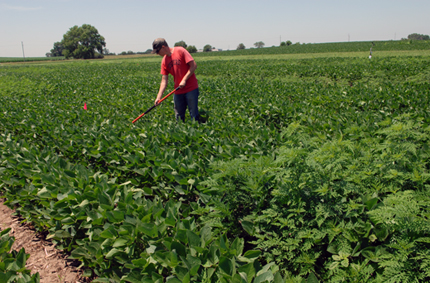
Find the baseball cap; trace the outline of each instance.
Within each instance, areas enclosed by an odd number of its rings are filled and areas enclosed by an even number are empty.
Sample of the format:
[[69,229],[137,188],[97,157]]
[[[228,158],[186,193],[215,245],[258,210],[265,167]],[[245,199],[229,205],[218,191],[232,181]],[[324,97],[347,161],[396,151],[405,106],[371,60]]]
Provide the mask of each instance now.
[[164,44],[164,46],[168,46],[167,43],[164,38],[158,38],[154,40],[152,45],[153,47],[153,49],[151,53],[154,54],[158,52],[162,47]]

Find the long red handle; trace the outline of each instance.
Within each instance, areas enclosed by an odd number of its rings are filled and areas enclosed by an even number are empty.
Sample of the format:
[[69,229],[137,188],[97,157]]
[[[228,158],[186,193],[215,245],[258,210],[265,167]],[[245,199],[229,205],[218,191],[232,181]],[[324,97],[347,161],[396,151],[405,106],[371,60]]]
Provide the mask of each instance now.
[[159,104],[156,104],[151,107],[135,119],[131,122],[134,123],[142,117],[153,109],[157,106],[161,104],[162,100],[163,101],[171,95],[177,90],[180,88],[178,87],[164,97],[157,103]]

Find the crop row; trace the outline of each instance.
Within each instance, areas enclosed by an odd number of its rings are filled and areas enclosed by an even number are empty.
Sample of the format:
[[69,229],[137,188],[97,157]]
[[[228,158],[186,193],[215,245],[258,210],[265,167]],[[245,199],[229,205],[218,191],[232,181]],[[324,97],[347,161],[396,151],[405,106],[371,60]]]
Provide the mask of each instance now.
[[14,244],[15,238],[10,236],[11,228],[8,228],[0,232],[0,281],[3,282],[31,283],[36,283],[40,281],[40,276],[38,272],[33,275],[30,274],[31,271],[26,268],[26,261],[30,255],[25,253],[25,249],[22,247],[20,251],[16,251],[12,249],[12,245]]

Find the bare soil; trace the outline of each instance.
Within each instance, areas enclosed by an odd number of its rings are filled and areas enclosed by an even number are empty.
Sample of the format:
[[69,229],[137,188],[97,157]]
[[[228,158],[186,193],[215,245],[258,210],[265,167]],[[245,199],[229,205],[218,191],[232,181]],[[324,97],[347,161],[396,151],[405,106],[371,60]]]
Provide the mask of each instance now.
[[77,269],[79,262],[68,259],[66,255],[60,251],[56,249],[54,244],[48,240],[44,239],[44,236],[39,234],[33,229],[29,225],[21,224],[19,218],[13,215],[14,211],[3,204],[4,200],[0,198],[0,225],[1,231],[11,227],[10,235],[16,238],[12,249],[18,251],[22,248],[25,248],[25,252],[31,255],[26,263],[26,267],[32,271],[31,274],[40,273],[40,283],[79,283],[87,281],[81,277],[81,271]]

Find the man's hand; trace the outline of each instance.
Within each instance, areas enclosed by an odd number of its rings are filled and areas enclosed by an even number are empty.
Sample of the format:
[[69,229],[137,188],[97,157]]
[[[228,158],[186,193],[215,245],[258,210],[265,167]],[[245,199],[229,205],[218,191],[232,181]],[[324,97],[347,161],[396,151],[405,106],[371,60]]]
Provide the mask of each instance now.
[[178,88],[182,88],[186,86],[186,82],[187,82],[185,79],[185,77],[180,83],[178,86]]
[[183,78],[178,86],[180,88],[184,88],[186,85],[187,81],[191,76],[194,72],[196,70],[197,66],[194,60],[188,63],[189,69],[185,76]]

